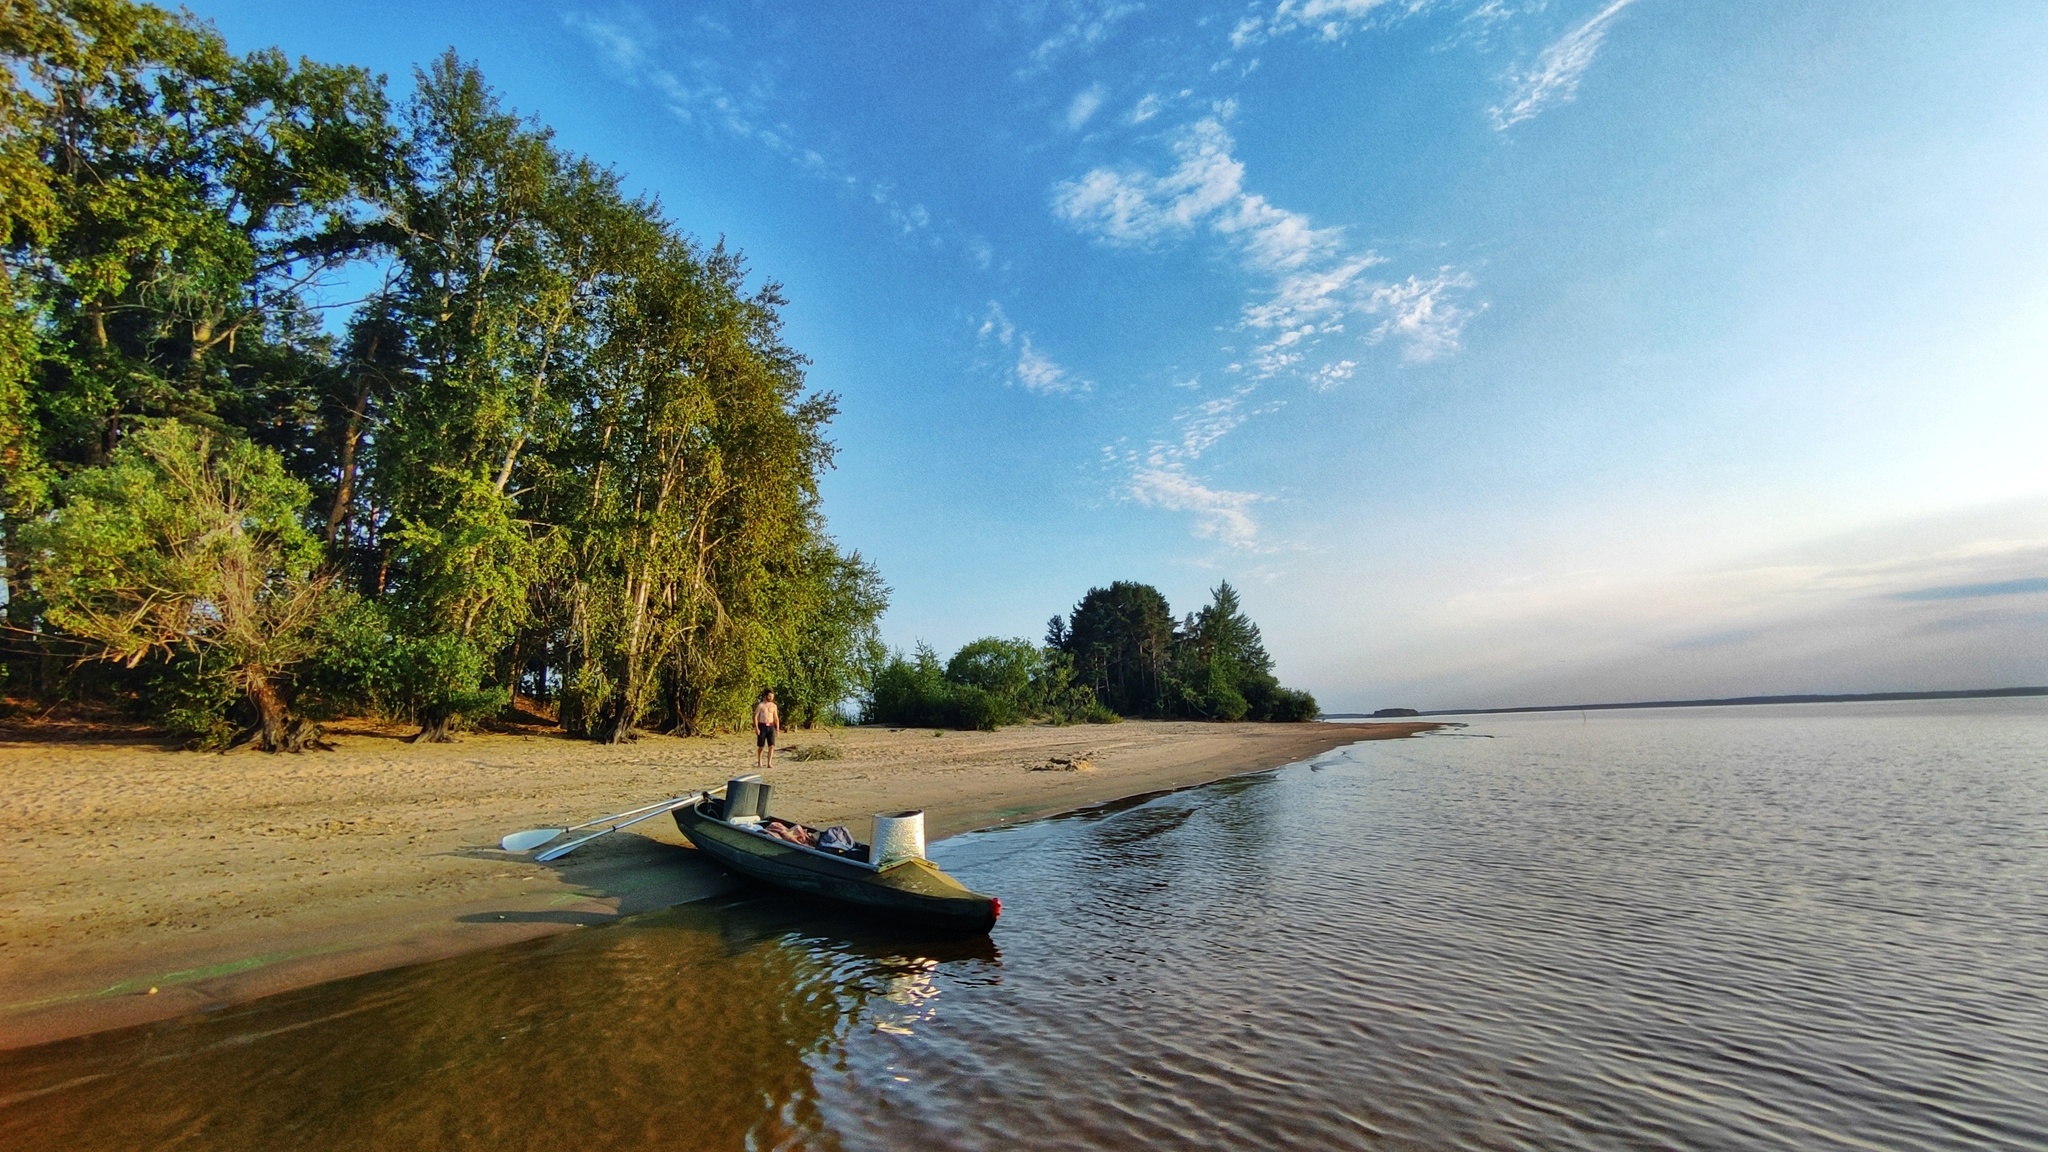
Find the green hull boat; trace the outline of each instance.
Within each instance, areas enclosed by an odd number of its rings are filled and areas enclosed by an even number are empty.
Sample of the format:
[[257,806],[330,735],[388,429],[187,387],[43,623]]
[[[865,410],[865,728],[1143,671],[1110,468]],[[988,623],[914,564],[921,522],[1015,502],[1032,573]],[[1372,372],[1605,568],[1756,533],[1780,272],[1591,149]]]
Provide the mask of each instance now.
[[735,873],[785,889],[878,913],[891,919],[946,933],[985,934],[991,930],[1002,909],[998,899],[971,891],[925,859],[913,857],[894,861],[879,868],[867,861],[868,846],[856,844],[853,851],[844,854],[800,845],[767,835],[755,826],[729,823],[722,818],[723,801],[709,797],[673,810],[678,827],[696,848]]

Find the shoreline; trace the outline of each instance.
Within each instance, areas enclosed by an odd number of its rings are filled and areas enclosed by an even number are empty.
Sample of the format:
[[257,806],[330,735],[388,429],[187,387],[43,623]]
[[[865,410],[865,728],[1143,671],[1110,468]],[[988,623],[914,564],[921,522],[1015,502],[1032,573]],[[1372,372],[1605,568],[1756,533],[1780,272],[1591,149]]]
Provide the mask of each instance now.
[[[547,866],[496,849],[497,837],[522,827],[555,826],[718,783],[753,767],[746,737],[648,737],[622,746],[595,745],[552,733],[474,734],[453,745],[404,745],[401,729],[342,725],[334,752],[291,755],[182,753],[134,739],[49,742],[0,738],[0,1050],[206,1012],[314,984],[510,944],[724,893],[739,885],[690,849],[670,819],[647,820]],[[931,840],[1280,767],[1362,740],[1401,738],[1444,726],[1438,721],[1221,725],[1143,720],[1104,726],[1019,726],[988,733],[850,727],[788,733],[773,771],[776,810],[813,824],[845,823],[862,835],[873,811],[923,806]],[[1053,757],[1091,761],[1088,770],[1054,770]]]

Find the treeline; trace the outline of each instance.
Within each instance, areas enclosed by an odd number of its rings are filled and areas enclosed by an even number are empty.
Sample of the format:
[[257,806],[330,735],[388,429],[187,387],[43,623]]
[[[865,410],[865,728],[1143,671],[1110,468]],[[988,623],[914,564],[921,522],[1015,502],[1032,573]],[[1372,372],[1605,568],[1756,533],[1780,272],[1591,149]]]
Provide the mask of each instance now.
[[983,638],[964,646],[944,663],[929,646],[893,656],[873,674],[863,717],[867,722],[987,730],[1024,720],[1113,722],[1123,716],[1217,720],[1307,721],[1320,714],[1311,694],[1280,686],[1256,625],[1244,613],[1237,593],[1226,580],[1213,590],[1209,605],[1176,621],[1164,596],[1150,585],[1125,581],[1090,590],[1067,617],[1052,617],[1043,646],[1023,639]]
[[874,568],[827,537],[817,497],[834,397],[805,393],[803,358],[782,341],[777,287],[750,288],[738,254],[697,243],[608,169],[558,147],[545,127],[517,115],[452,51],[422,71],[394,104],[382,77],[265,50],[236,56],[209,24],[124,0],[15,0],[0,9],[0,305],[0,545],[5,554],[8,690],[126,700],[202,744],[251,733],[271,750],[318,739],[309,717],[364,710],[417,722],[428,739],[502,710],[514,691],[553,701],[570,733],[616,741],[645,726],[694,733],[740,724],[756,690],[774,686],[792,722],[813,723],[861,688],[887,592]]

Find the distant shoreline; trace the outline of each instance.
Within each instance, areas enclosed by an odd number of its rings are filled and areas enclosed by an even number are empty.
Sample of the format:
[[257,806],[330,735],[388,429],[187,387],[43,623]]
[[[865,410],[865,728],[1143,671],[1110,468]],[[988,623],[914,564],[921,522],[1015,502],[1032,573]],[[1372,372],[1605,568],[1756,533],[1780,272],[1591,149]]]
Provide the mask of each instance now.
[[[1694,707],[1709,707],[1786,704],[1902,701],[2048,696],[2048,686],[1946,691],[1894,692],[1848,694],[1800,694],[1704,699],[1524,706],[1502,708],[1417,710],[1414,716],[1444,716]],[[1386,719],[1390,717],[1367,713],[1326,713],[1323,718],[1332,720]]]

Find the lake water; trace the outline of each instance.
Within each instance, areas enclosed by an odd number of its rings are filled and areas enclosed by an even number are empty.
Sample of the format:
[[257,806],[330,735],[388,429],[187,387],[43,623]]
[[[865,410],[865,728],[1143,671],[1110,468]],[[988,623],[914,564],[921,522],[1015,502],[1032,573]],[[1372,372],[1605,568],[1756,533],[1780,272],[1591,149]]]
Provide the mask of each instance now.
[[11,1148],[357,1149],[892,1148],[2048,1148],[2048,700],[2029,700],[1793,706],[1477,718],[1458,734],[1360,745],[1276,772],[938,844],[935,859],[1006,906],[992,939],[952,944],[878,933],[771,895],[749,894],[474,956],[322,986],[184,1021],[0,1054],[0,1146]]

